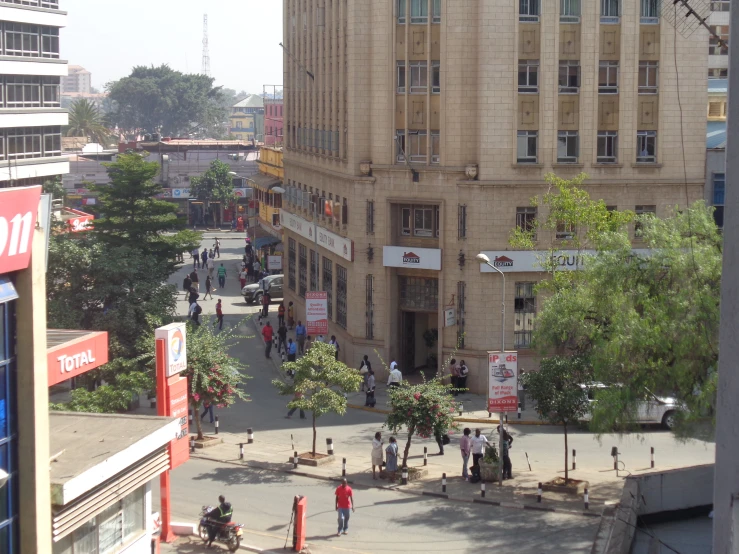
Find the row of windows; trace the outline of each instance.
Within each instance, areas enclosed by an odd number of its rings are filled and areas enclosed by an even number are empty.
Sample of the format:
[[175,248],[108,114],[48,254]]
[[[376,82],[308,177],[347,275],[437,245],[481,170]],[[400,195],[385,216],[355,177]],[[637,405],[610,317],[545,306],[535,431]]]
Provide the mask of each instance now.
[[16,160],[30,158],[36,158],[52,156],[60,156],[62,152],[61,143],[61,126],[37,127],[4,129],[0,134],[0,160]]
[[[408,2],[410,5],[410,22],[413,24],[427,24],[429,16],[429,0],[396,0],[396,15],[398,24],[405,24],[407,20],[407,12]],[[432,23],[441,23],[441,0],[431,0]]]
[[[532,232],[535,228],[535,223],[537,216],[537,208],[534,206],[516,207],[516,226],[520,231]],[[571,239],[574,235],[576,231],[575,226],[562,224],[558,226],[555,232],[555,238],[563,240]],[[649,214],[656,215],[656,205],[636,205],[634,211],[638,215],[644,215]],[[618,208],[614,206],[607,206],[607,211],[614,211]],[[639,228],[638,223],[634,225],[637,232]]]
[[309,148],[315,148],[325,150],[337,155],[339,151],[339,135],[338,131],[334,131],[319,129],[297,127],[296,132],[296,143],[298,147]]
[[730,31],[730,27],[727,25],[712,25],[710,28],[712,32],[718,35],[718,39],[712,33],[709,37],[709,55],[728,55],[728,43]]
[[[581,83],[581,71],[579,61],[575,60],[565,60],[559,62],[558,89],[560,94],[579,94]],[[539,60],[520,60],[518,66],[518,93],[539,93]],[[598,82],[598,94],[617,94],[619,90],[619,61],[601,61],[599,65]],[[659,66],[658,62],[643,61],[639,62],[638,84],[638,94],[658,94],[658,78]]]
[[17,4],[25,6],[46,8],[51,9],[58,9],[59,5],[58,0],[0,0],[1,3]]
[[59,58],[59,28],[27,24],[2,22],[2,44],[0,49],[3,55],[12,56],[54,58]]
[[290,181],[285,187],[284,197],[287,203],[292,206],[305,209],[311,213],[323,216],[333,220],[337,224],[348,225],[349,214],[348,209],[348,198],[337,195],[334,200],[334,194],[323,191],[315,190],[299,183],[297,185]]
[[[429,135],[426,131],[409,130],[407,136],[405,130],[396,130],[396,162],[404,162],[407,158],[410,163],[428,163],[428,157]],[[430,133],[431,159],[430,164],[440,164],[440,132],[433,129]]]
[[[538,131],[517,131],[517,164],[539,163],[538,150],[539,139]],[[580,158],[579,151],[579,131],[559,131],[557,143],[557,163],[578,163]],[[597,163],[617,163],[619,158],[618,145],[618,131],[597,131]],[[657,131],[642,130],[637,132],[636,163],[657,163]]]
[[60,77],[38,77],[8,76],[3,79],[0,78],[0,107],[11,108],[26,108],[41,107],[56,108],[60,107]]
[[[619,24],[622,12],[621,0],[600,0],[600,23],[605,24]],[[541,14],[541,0],[519,0],[519,21],[528,23],[539,22]],[[581,0],[560,0],[560,23],[580,23],[581,11]],[[658,24],[660,15],[660,0],[638,0],[640,4],[640,24]]]
[[0,491],[0,552],[19,552],[18,516],[19,508],[17,410],[17,397],[15,393],[17,378],[17,371],[15,333],[15,301],[0,303],[0,468],[8,474],[9,478]]
[[[397,61],[396,66],[396,93],[405,93],[407,88],[411,94],[426,94],[428,91],[428,61]],[[431,92],[437,94],[441,92],[440,79],[440,61],[431,61]]]

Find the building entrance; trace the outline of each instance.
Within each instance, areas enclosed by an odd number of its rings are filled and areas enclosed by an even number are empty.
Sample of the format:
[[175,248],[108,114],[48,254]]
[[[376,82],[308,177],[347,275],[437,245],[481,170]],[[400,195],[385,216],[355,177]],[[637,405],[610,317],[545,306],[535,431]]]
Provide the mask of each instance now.
[[400,350],[398,358],[401,364],[401,370],[405,375],[422,369],[436,370],[438,362],[436,354],[438,337],[438,280],[434,278],[413,277],[400,275],[399,279],[400,317]]

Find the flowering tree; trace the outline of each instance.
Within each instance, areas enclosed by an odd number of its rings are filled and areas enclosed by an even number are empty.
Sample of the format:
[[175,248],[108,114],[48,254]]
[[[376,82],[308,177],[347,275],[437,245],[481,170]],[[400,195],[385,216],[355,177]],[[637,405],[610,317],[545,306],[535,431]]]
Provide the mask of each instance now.
[[188,325],[187,346],[187,370],[183,373],[188,379],[188,385],[190,392],[189,402],[197,430],[197,439],[202,441],[203,437],[200,410],[204,404],[210,404],[222,408],[229,406],[239,399],[246,399],[247,395],[238,388],[247,377],[241,373],[245,366],[237,359],[228,354],[229,347],[235,344],[237,337],[235,333],[236,326],[228,330],[216,332],[214,327],[207,318],[200,326]]
[[296,408],[311,412],[313,433],[312,448],[312,456],[316,454],[317,418],[328,413],[345,414],[347,402],[345,393],[358,391],[364,378],[358,371],[335,359],[335,350],[331,345],[315,341],[305,355],[295,362],[287,362],[282,365],[282,371],[295,373],[291,383],[278,379],[272,380],[281,395],[292,395],[293,399],[286,406],[291,409]]
[[405,426],[407,430],[407,440],[403,456],[402,467],[406,466],[409,451],[414,433],[423,438],[427,438],[438,433],[443,435],[450,429],[455,429],[454,414],[457,408],[456,403],[450,393],[453,389],[452,385],[442,383],[443,377],[437,377],[417,385],[410,385],[404,381],[401,386],[388,389],[390,400],[390,410],[385,425],[394,433],[398,433]]

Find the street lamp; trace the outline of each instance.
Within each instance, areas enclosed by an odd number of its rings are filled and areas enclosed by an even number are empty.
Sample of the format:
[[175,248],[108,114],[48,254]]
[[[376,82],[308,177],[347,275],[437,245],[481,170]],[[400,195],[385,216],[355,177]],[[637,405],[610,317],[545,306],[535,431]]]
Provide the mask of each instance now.
[[[500,274],[503,280],[501,304],[502,305],[501,326],[501,356],[503,356],[505,351],[505,316],[506,312],[505,305],[505,275],[501,270],[491,263],[490,258],[485,254],[481,252],[475,257],[479,262],[488,266]],[[502,486],[503,466],[502,454],[504,437],[503,427],[503,413],[499,413],[499,420],[499,486]],[[488,387],[488,392],[490,389],[490,379],[491,377],[489,367],[487,371]]]

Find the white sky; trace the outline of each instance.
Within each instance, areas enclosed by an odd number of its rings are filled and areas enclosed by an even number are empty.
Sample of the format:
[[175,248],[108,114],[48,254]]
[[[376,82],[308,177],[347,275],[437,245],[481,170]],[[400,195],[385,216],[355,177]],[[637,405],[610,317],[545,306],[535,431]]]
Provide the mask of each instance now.
[[215,84],[252,93],[261,93],[263,84],[282,84],[282,49],[278,46],[282,39],[282,0],[60,0],[60,9],[68,12],[67,27],[61,30],[61,57],[74,65],[80,65],[91,71],[93,86],[102,90],[105,83],[128,75],[133,66],[167,63],[171,68],[184,72],[199,73],[201,69],[203,13],[208,13],[210,64]]

